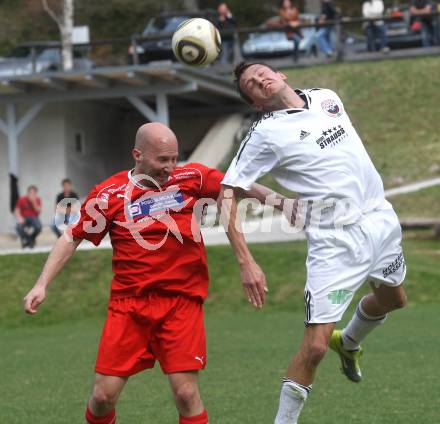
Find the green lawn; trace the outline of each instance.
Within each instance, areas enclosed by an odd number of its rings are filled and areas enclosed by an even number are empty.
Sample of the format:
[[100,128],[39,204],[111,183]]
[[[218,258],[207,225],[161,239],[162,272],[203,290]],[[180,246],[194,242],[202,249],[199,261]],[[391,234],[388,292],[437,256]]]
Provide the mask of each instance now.
[[[437,305],[417,305],[396,313],[368,341],[363,362],[364,382],[356,386],[338,372],[338,360],[331,351],[323,362],[311,395],[301,419],[301,424],[334,424],[338,423],[375,424],[438,424],[438,406],[435,401],[440,363],[438,352],[438,330],[440,323]],[[236,313],[207,313],[208,347],[208,367],[201,377],[202,393],[213,424],[239,424],[272,423],[276,412],[281,378],[293,349],[298,346],[303,330],[302,313],[248,311]],[[91,388],[94,359],[102,320],[89,319],[72,323],[64,323],[51,326],[2,330],[2,342],[0,346],[0,364],[2,371],[2,395],[0,399],[0,423],[21,424],[27,422],[46,424],[68,424],[81,422],[85,404]],[[166,380],[157,367],[153,372],[144,372],[132,378],[121,398],[118,408],[121,424],[165,424],[178,422]]]
[[440,186],[436,186],[428,188],[416,192],[395,196],[389,199],[393,206],[399,217],[426,217],[431,218],[436,217],[440,217]]
[[[110,272],[110,251],[92,251],[77,253],[51,288],[48,299],[37,316],[25,316],[20,309],[21,298],[32,284],[46,255],[0,256],[0,294],[2,301],[0,312],[0,362],[2,395],[0,399],[0,423],[11,424],[29,422],[45,424],[81,423],[85,402],[89,395],[93,379],[93,368],[100,331],[103,324]],[[270,289],[267,307],[262,311],[253,311],[243,298],[234,259],[228,246],[207,248],[212,281],[210,295],[206,305],[209,360],[208,369],[202,373],[201,385],[204,399],[214,424],[272,423],[277,408],[280,380],[294,348],[298,346],[303,332],[303,310],[302,293],[305,276],[304,263],[306,246],[304,242],[252,245],[253,253],[266,272]],[[331,353],[324,360],[311,396],[302,416],[301,424],[347,424],[388,424],[438,423],[438,409],[433,399],[438,389],[437,379],[440,362],[438,337],[440,294],[438,287],[440,250],[440,241],[412,237],[404,242],[408,268],[407,287],[410,303],[406,310],[396,312],[368,341],[364,362],[365,381],[358,385],[351,384],[339,372],[337,358]],[[133,377],[122,397],[118,408],[121,424],[164,424],[178,422],[166,380],[158,368]]]
[[[50,288],[48,298],[37,317],[25,316],[21,311],[21,299],[34,282],[47,255],[20,255],[0,256],[0,297],[2,304],[0,311],[0,323],[4,326],[38,326],[92,317],[104,317],[111,276],[111,252],[107,250],[78,251]],[[306,242],[290,243],[260,244],[251,246],[254,255],[266,273],[270,292],[268,296],[267,311],[303,311],[303,287],[305,280]],[[437,287],[439,272],[440,250],[440,242],[435,240],[407,239],[404,244],[405,254],[408,265],[407,287],[411,303],[440,303],[440,291]],[[243,296],[235,259],[229,246],[208,247],[208,259],[211,278],[210,293],[206,303],[207,312],[246,312],[249,307]]]

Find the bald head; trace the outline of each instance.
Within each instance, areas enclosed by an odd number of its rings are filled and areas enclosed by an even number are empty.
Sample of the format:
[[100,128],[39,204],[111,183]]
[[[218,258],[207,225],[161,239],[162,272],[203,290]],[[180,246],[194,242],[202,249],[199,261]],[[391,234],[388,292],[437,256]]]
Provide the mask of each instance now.
[[[178,144],[176,136],[171,129],[160,123],[159,122],[143,124],[137,131],[135,139],[135,145],[132,151],[132,154],[135,161],[135,166],[134,173],[147,175],[155,180],[158,184],[162,185],[166,183],[176,167],[178,155]],[[149,179],[144,184],[150,185]]]
[[135,148],[145,154],[152,151],[156,151],[160,147],[177,148],[177,139],[173,131],[163,124],[158,122],[143,124],[137,131],[135,139]]

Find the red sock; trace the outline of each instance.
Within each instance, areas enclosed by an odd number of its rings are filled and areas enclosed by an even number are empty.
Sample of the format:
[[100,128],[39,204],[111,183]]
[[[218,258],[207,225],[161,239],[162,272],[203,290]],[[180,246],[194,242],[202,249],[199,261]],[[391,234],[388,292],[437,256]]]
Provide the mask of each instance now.
[[85,416],[87,423],[92,424],[116,424],[116,414],[115,409],[114,409],[106,415],[104,416],[98,417],[100,416],[95,416],[90,410],[89,405],[87,405],[86,413]]
[[180,416],[179,419],[179,424],[208,424],[208,415],[205,409],[200,415],[189,417]]

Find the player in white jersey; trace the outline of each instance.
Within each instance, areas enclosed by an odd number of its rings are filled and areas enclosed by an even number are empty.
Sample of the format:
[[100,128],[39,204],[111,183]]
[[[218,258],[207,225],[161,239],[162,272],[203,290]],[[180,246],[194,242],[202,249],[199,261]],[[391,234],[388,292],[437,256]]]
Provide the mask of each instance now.
[[[262,175],[270,172],[280,184],[298,195],[298,212],[304,206],[306,235],[308,240],[307,279],[305,288],[306,326],[301,346],[289,365],[282,386],[276,424],[295,424],[310,390],[317,368],[329,346],[339,354],[343,371],[350,380],[357,382],[361,380],[359,361],[362,351],[360,343],[372,329],[385,321],[388,312],[403,307],[406,303],[406,295],[402,284],[405,274],[405,265],[401,244],[401,228],[391,204],[385,200],[382,182],[349,118],[339,97],[333,91],[325,89],[294,90],[287,83],[286,76],[262,63],[242,64],[236,68],[236,83],[241,96],[254,108],[266,114],[253,125],[224,177],[222,198],[231,197],[225,190],[232,189],[232,201],[222,203],[231,211],[227,231],[240,267],[242,282],[249,301],[256,307],[263,307],[267,289],[264,273],[254,260],[236,221],[236,194],[247,189]],[[342,331],[334,330],[357,290],[366,281],[370,281],[372,292],[362,298],[352,319]]]

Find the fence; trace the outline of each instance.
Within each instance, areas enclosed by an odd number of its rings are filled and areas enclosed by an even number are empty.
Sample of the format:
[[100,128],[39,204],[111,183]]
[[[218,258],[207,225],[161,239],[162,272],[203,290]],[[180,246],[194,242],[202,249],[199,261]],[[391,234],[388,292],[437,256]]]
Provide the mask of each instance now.
[[[86,44],[75,44],[74,49],[93,59],[96,66],[122,66],[130,64],[138,65],[148,60],[148,51],[144,54],[139,54],[139,48],[147,42],[161,46],[164,53],[165,59],[172,59],[171,42],[172,32],[154,36],[146,36],[135,35],[128,37],[93,41]],[[385,21],[386,26],[398,22],[402,23],[401,33],[402,41],[407,36],[413,36],[413,42],[421,42],[420,32],[411,32],[409,28],[409,21],[408,17],[384,17],[375,19],[355,18],[342,18],[324,23],[312,23],[302,24],[294,28],[302,31],[307,30],[316,31],[324,27],[332,28],[335,46],[335,54],[332,60],[341,62],[348,59],[352,60],[356,58],[356,55],[365,51],[366,41],[363,35],[362,26],[366,24],[378,21]],[[292,31],[292,27],[274,28],[252,27],[254,28],[238,28],[233,31],[224,31],[221,35],[233,37],[233,53],[232,62],[237,63],[246,57],[251,59],[252,55],[244,54],[243,47],[244,38],[254,37],[258,34],[269,33],[285,33]],[[36,73],[39,54],[46,47],[61,47],[60,43],[39,42],[26,44],[30,49],[30,57],[32,72]],[[433,23],[433,46],[440,46],[440,12],[435,12],[425,16],[431,16]],[[437,49],[429,53],[439,54]],[[222,68],[217,62],[214,67]],[[267,56],[271,57],[271,52],[267,52]],[[284,54],[290,54],[286,50]],[[398,39],[399,35],[393,38]]]

